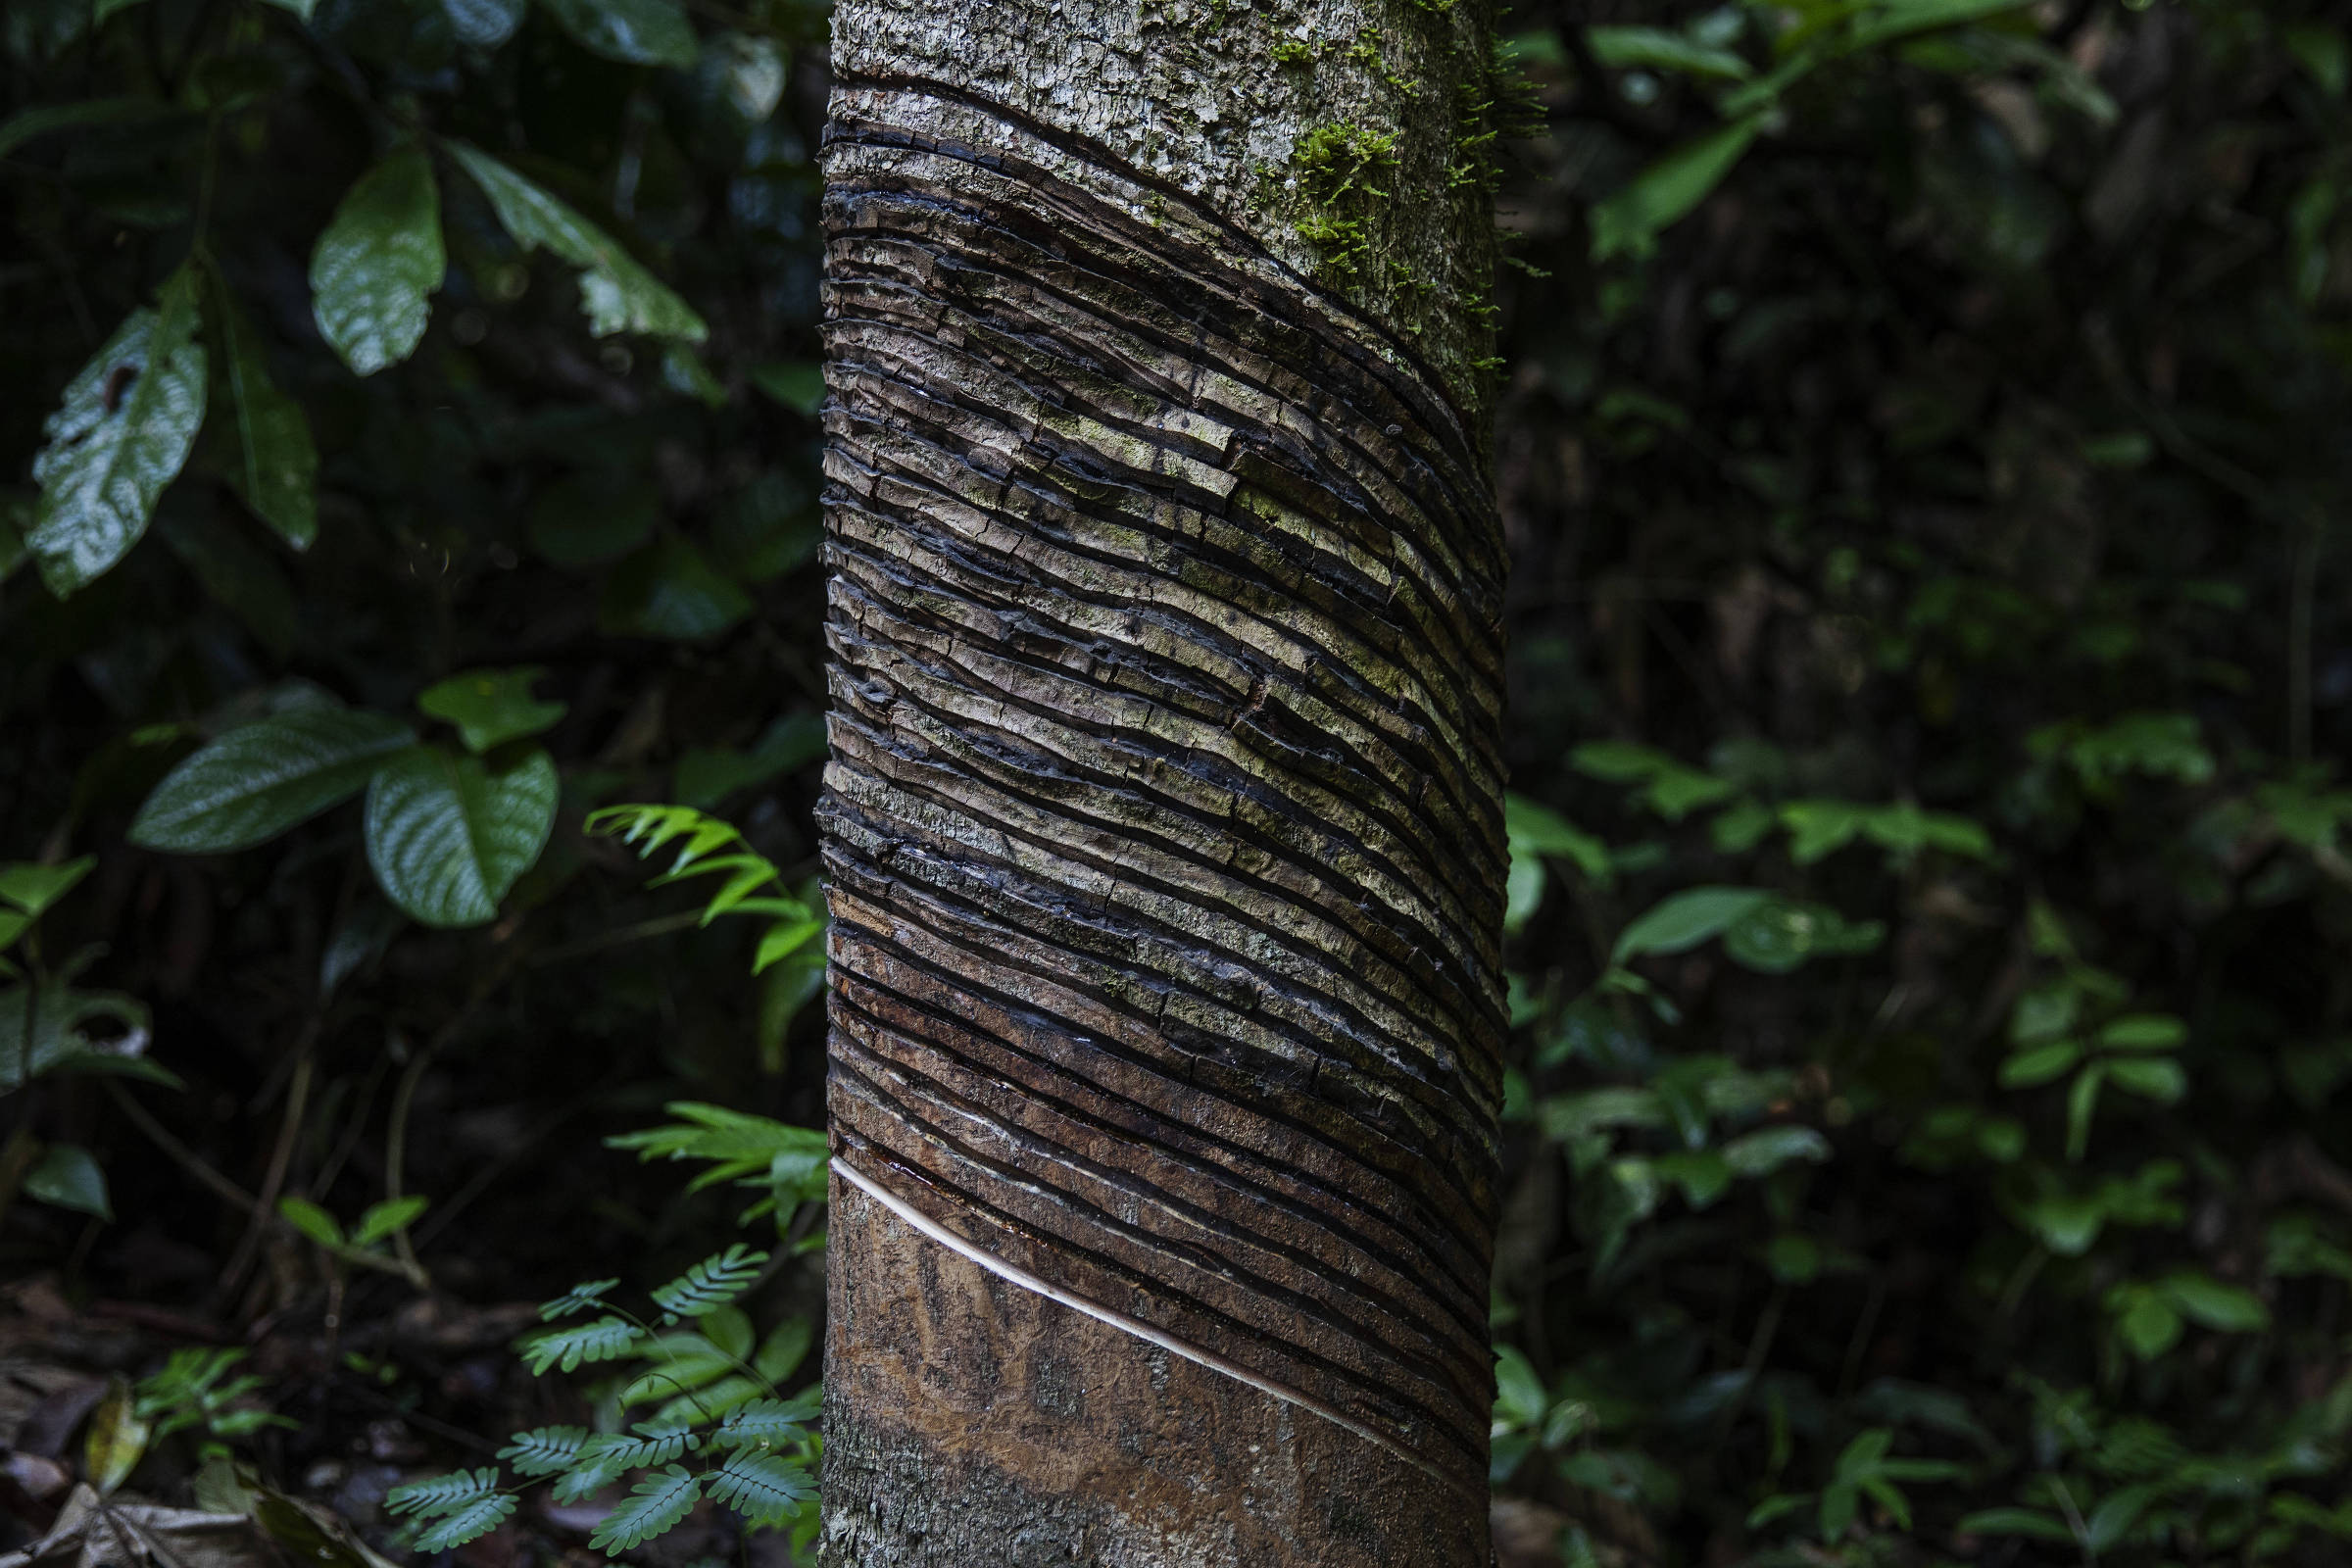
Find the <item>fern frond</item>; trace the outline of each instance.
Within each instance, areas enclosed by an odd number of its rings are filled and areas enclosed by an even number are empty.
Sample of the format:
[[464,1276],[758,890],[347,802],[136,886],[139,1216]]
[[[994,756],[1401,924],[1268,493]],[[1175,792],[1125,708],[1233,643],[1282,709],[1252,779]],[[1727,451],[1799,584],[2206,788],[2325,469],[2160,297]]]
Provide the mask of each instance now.
[[616,1278],[578,1284],[557,1298],[541,1303],[538,1310],[541,1321],[553,1321],[603,1306],[602,1296],[620,1282]]
[[815,1493],[814,1483],[804,1463],[764,1449],[749,1449],[733,1454],[708,1484],[708,1495],[742,1514],[753,1526],[775,1525],[791,1521],[799,1503]]
[[645,1335],[641,1329],[610,1314],[583,1324],[546,1331],[521,1343],[518,1347],[535,1375],[545,1373],[553,1366],[568,1373],[584,1363],[615,1359],[628,1353]]
[[419,1552],[435,1553],[463,1545],[489,1534],[514,1513],[518,1500],[514,1494],[501,1492],[481,1496],[442,1518],[419,1534],[415,1545]]
[[713,1448],[777,1447],[802,1440],[819,1413],[819,1393],[813,1389],[789,1400],[760,1399],[732,1412],[710,1437]]
[[502,1476],[494,1466],[474,1471],[461,1471],[393,1488],[384,1496],[385,1507],[395,1514],[416,1514],[420,1520],[440,1517],[499,1492]]
[[826,1137],[822,1130],[794,1127],[766,1118],[699,1102],[675,1102],[663,1107],[680,1122],[608,1138],[608,1147],[636,1151],[642,1159],[696,1159],[711,1161],[713,1167],[696,1178],[689,1191],[768,1172],[779,1155],[822,1163],[827,1152]]
[[641,1481],[630,1497],[609,1513],[591,1537],[590,1546],[614,1556],[669,1530],[684,1518],[702,1493],[699,1480],[680,1466],[672,1465]]
[[551,1426],[513,1435],[509,1446],[498,1452],[498,1457],[509,1462],[517,1473],[527,1477],[545,1477],[565,1470],[574,1463],[589,1436],[585,1429],[574,1426]]
[[634,1427],[635,1435],[606,1434],[593,1439],[580,1456],[600,1468],[616,1471],[665,1464],[700,1446],[701,1441],[686,1422],[662,1423],[647,1422]]
[[664,1322],[702,1316],[735,1299],[756,1282],[760,1267],[767,1261],[768,1254],[734,1243],[723,1252],[695,1263],[685,1274],[651,1292],[653,1299],[664,1311]]
[[599,1447],[597,1439],[591,1437],[572,1466],[557,1477],[550,1485],[550,1498],[559,1505],[568,1505],[582,1501],[619,1478],[627,1467],[612,1461],[608,1452]]
[[756,976],[788,956],[824,932],[829,922],[823,917],[804,910],[802,918],[780,918],[764,935],[755,956],[753,971]]

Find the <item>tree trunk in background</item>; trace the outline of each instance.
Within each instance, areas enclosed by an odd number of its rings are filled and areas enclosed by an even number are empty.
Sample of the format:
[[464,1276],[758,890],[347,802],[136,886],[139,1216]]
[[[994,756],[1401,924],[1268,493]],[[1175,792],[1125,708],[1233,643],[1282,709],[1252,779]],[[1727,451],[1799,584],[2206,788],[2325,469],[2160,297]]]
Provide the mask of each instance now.
[[822,812],[833,921],[830,1104],[835,1150],[825,1426],[825,1560],[836,1568],[1347,1564],[1484,1568],[1491,1367],[1487,1328],[1500,1087],[1499,536],[1487,485],[1481,363],[1492,244],[1482,165],[1490,83],[1488,21],[1469,0],[1256,7],[1105,0],[840,0],[825,170],[832,758]]

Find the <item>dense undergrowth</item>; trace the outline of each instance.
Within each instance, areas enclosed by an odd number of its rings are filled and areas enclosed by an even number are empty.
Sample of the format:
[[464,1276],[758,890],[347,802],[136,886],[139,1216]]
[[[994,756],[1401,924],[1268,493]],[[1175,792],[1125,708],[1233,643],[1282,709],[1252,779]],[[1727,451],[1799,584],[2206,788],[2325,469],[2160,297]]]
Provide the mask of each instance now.
[[[1505,155],[1497,486],[1512,545],[1513,1041],[1494,1464],[1506,1563],[2332,1562],[2352,1546],[2341,1461],[2352,1415],[2352,1152],[2340,1090],[2352,1071],[2352,647],[2344,534],[2352,18],[2310,6],[1811,2],[1788,8],[1517,8],[1506,23],[1546,122]],[[328,1503],[379,1544],[437,1550],[468,1508],[506,1562],[548,1543],[730,1550],[674,1472],[757,1523],[800,1520],[819,1304],[819,1147],[780,1131],[821,1119],[810,807],[821,744],[813,347],[822,11],[782,0],[682,11],[665,0],[24,0],[0,16],[0,1271],[95,1321],[143,1323],[76,1452],[88,1477],[288,1522]],[[716,1295],[612,1322],[580,1355],[508,1348],[583,1279],[626,1300],[742,1241]],[[722,814],[740,841],[688,815],[591,816],[645,800]],[[56,1508],[11,1482],[21,1536]],[[681,843],[717,873],[661,877]]]

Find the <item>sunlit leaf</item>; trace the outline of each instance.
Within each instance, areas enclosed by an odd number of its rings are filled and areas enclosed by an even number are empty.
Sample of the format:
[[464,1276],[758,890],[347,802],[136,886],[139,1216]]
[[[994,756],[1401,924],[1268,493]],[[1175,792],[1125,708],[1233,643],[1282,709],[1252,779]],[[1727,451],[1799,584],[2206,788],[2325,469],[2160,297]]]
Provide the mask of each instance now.
[[416,700],[420,711],[456,725],[466,749],[480,755],[509,740],[540,733],[559,722],[567,710],[564,703],[535,699],[530,689],[545,672],[539,665],[515,669],[467,671],[428,687]]
[[164,284],[156,310],[136,310],[67,387],[60,409],[42,426],[47,439],[31,469],[41,492],[33,523],[24,540],[51,592],[62,598],[86,585],[118,563],[146,531],[163,489],[182,468],[202,422],[207,401],[207,358],[197,335],[200,313],[197,275],[185,265]]
[[321,333],[355,373],[366,376],[407,359],[420,340],[428,320],[430,296],[440,288],[446,269],[438,194],[427,154],[413,145],[395,150],[350,187],[316,246],[309,269],[316,318]]
[[707,335],[707,324],[682,299],[656,278],[611,237],[563,201],[499,161],[463,142],[451,142],[450,151],[480,185],[512,238],[525,252],[542,247],[582,270],[580,280],[582,304],[595,336],[624,331],[701,342]]

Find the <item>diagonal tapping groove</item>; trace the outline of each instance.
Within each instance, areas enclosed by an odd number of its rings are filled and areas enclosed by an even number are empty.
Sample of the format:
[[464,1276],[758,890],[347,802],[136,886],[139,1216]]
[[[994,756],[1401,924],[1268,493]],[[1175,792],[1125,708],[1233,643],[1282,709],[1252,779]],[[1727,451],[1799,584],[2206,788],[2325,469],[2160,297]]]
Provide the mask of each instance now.
[[1495,978],[1504,865],[1499,755],[1501,541],[1467,420],[1395,340],[1184,197],[1128,172],[1107,153],[973,97],[855,75],[838,87],[826,146],[827,530],[832,755],[820,815],[832,916],[831,1109],[842,1175],[922,1234],[1007,1279],[1333,1421],[1471,1494],[1483,1494],[1492,1384],[1486,1332],[1504,1018]]

